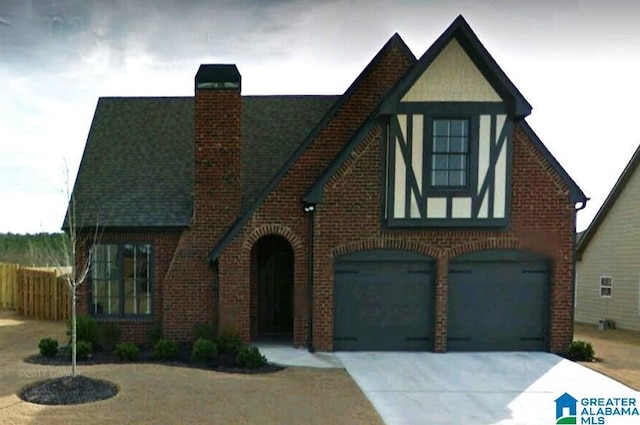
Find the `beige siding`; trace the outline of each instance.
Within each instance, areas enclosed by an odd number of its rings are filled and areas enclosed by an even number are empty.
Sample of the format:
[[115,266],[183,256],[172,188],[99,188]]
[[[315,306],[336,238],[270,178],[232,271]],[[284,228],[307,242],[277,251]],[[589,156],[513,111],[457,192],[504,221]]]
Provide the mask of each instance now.
[[487,176],[489,168],[490,152],[491,139],[490,135],[491,129],[491,119],[490,115],[480,115],[479,124],[479,141],[478,164],[478,194],[479,194],[483,183]]
[[447,210],[447,198],[427,198],[427,218],[446,218]]
[[472,198],[452,198],[452,218],[472,218]]
[[506,169],[507,171],[506,159],[507,143],[504,143],[500,151],[496,165],[494,169],[495,170],[494,175],[495,180],[494,191],[494,198],[493,213],[494,217],[499,218],[505,217],[506,203],[506,176],[507,178]]
[[403,98],[402,102],[421,101],[483,101],[498,102],[502,100],[478,69],[457,41],[453,39],[434,60]]
[[[614,319],[619,328],[640,331],[639,296],[640,274],[640,173],[636,172],[606,216],[584,252],[582,259],[577,265],[577,280],[576,321],[596,324],[602,318]],[[599,282],[601,276],[611,276],[613,280],[613,295],[610,299],[600,297]]]
[[[423,115],[417,114],[413,115],[412,136],[412,143],[411,166],[413,170],[419,190],[422,190],[423,156]],[[410,218],[417,218],[421,217],[417,199],[421,198],[421,193],[415,193],[412,191],[411,205]]]

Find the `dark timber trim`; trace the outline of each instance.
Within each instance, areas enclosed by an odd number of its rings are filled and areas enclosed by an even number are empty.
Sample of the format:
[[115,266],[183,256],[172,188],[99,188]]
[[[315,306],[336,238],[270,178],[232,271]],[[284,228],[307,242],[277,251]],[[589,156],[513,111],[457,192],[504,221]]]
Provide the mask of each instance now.
[[[511,198],[510,175],[510,161],[512,137],[512,117],[504,113],[505,108],[489,108],[493,111],[500,110],[499,114],[505,116],[503,128],[497,129],[497,114],[474,108],[477,114],[468,114],[466,108],[455,109],[455,103],[437,103],[456,113],[443,114],[437,109],[432,109],[433,103],[422,103],[426,110],[416,110],[416,114],[423,116],[423,142],[422,187],[418,187],[415,172],[411,165],[411,147],[401,134],[397,114],[389,118],[387,149],[386,153],[389,159],[385,176],[389,188],[385,198],[387,202],[384,206],[389,227],[444,227],[448,226],[459,227],[505,227],[510,217],[509,203]],[[443,188],[431,186],[432,122],[440,118],[464,118],[469,120],[470,126],[468,177],[468,185],[463,188]],[[412,193],[420,193],[418,204],[420,210],[420,217],[410,218],[410,199],[405,199],[404,208],[404,216],[395,218],[395,200],[396,142],[402,153],[406,169],[406,183],[412,186],[405,189],[405,195]],[[504,217],[494,217],[494,209],[496,177],[495,168],[498,162],[500,151],[505,147],[505,169]],[[483,181],[479,181],[478,173],[479,161],[480,126],[480,115],[487,115],[489,119],[489,150],[488,169]],[[427,218],[427,198],[447,198],[446,218]],[[471,198],[470,218],[452,218],[453,198]],[[478,217],[482,203],[482,199],[487,196],[487,218]],[[407,136],[412,123],[413,115],[407,115]]]
[[441,227],[470,228],[500,228],[507,227],[509,223],[508,218],[501,219],[457,218],[437,218],[425,219],[393,218],[388,218],[386,221],[386,227],[391,228],[418,228]]
[[440,102],[400,102],[392,114],[406,114],[425,113],[425,111],[436,112],[441,115],[456,114],[466,114],[470,115],[483,114],[508,114],[508,107],[502,102],[465,102],[444,101]]

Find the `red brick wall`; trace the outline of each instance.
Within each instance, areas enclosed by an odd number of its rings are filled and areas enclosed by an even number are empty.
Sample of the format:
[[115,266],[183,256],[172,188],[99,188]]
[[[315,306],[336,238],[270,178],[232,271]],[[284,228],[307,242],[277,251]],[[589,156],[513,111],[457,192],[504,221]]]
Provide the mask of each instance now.
[[308,224],[309,216],[304,213],[301,198],[311,184],[337,155],[361,124],[373,111],[389,90],[408,68],[413,59],[406,56],[403,50],[393,45],[380,58],[376,65],[353,92],[350,97],[313,143],[284,177],[258,210],[253,215],[246,226],[222,254],[219,260],[220,272],[220,327],[238,327],[246,340],[255,334],[255,324],[251,324],[251,317],[255,318],[255,299],[252,304],[251,275],[251,249],[261,236],[272,234],[283,236],[292,246],[294,253],[294,345],[306,345],[308,310],[307,284],[308,280]]
[[333,298],[333,263],[335,258],[348,252],[374,248],[401,248],[424,253],[436,258],[436,298],[435,347],[437,351],[446,351],[447,271],[449,259],[462,254],[479,250],[495,248],[527,249],[544,254],[552,260],[551,321],[550,351],[565,351],[571,341],[572,301],[572,238],[575,214],[569,197],[567,188],[520,129],[516,127],[512,153],[512,196],[510,224],[508,229],[446,229],[404,230],[383,228],[380,222],[382,197],[383,157],[380,128],[373,131],[368,139],[359,146],[354,156],[325,187],[324,199],[317,209],[316,269],[314,273],[315,286],[314,345],[320,349],[332,350]]
[[[436,292],[436,350],[446,351],[447,276],[448,260],[463,253],[492,248],[528,249],[543,253],[553,260],[553,286],[551,292],[551,351],[564,351],[571,340],[572,294],[572,236],[575,214],[568,197],[568,189],[522,132],[517,128],[514,138],[512,182],[513,186],[511,224],[507,230],[466,230],[452,229],[413,231],[383,229],[380,222],[383,161],[380,138],[380,128],[376,128],[325,188],[325,198],[316,211],[316,237],[314,251],[314,346],[321,350],[331,350],[333,342],[333,258],[348,252],[375,247],[402,248],[425,253],[437,259]],[[343,107],[253,215],[245,228],[226,249],[219,260],[221,285],[220,300],[221,327],[237,327],[247,340],[255,336],[255,283],[251,284],[252,257],[250,251],[259,237],[270,234],[281,235],[290,242],[294,250],[294,345],[306,345],[307,326],[308,244],[309,215],[302,211],[301,198],[310,185],[349,140],[354,131],[409,64],[400,51],[392,49],[362,83]]]
[[[153,287],[153,316],[148,318],[132,318],[122,319],[116,318],[102,319],[98,321],[116,323],[121,331],[121,339],[127,341],[135,341],[141,343],[146,341],[146,330],[155,322],[162,322],[162,308],[165,291],[162,282],[175,251],[180,236],[180,232],[164,233],[104,233],[97,239],[99,243],[140,242],[153,244],[153,270],[154,278],[152,283]],[[91,285],[90,278],[78,288],[78,314],[87,314],[91,291]],[[90,237],[78,237],[78,241],[76,265],[79,271],[85,263],[90,247],[95,240]]]
[[[214,272],[208,262],[208,255],[210,251],[235,220],[240,211],[241,191],[241,145],[240,141],[241,99],[239,90],[211,90],[195,92],[194,124],[195,139],[194,152],[195,185],[194,202],[194,216],[190,228],[183,234],[170,267],[163,281],[168,296],[163,299],[163,323],[166,335],[177,340],[191,340],[195,325],[205,323],[216,326],[218,319],[218,296],[216,292]],[[220,281],[224,281],[224,270],[220,275]]]
[[[154,303],[154,320],[162,321],[165,336],[181,341],[192,340],[194,325],[206,323],[215,325],[217,321],[217,310],[216,277],[207,260],[209,252],[237,217],[240,207],[241,181],[240,117],[241,111],[240,94],[238,90],[197,91],[195,98],[194,121],[195,142],[194,147],[194,215],[189,229],[180,234],[171,236],[171,245],[165,248],[163,239],[156,235],[133,234],[116,237],[153,238],[154,245],[161,244],[156,249],[156,263]],[[151,325],[151,320],[119,320],[124,338],[143,342],[146,329]]]

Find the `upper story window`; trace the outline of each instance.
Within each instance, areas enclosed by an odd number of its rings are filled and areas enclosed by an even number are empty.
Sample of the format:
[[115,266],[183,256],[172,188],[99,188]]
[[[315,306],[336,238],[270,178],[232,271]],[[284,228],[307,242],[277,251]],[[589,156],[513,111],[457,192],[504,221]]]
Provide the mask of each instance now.
[[470,134],[469,130],[470,124],[468,119],[455,119],[439,118],[433,120],[432,130],[431,163],[431,186],[435,188],[466,188],[468,185],[469,173],[469,156]]
[[151,244],[145,243],[107,243],[95,245],[92,249],[90,311],[92,315],[117,316],[152,315],[152,277],[153,273],[152,248]]
[[508,224],[507,216],[509,199],[510,157],[509,149],[512,123],[502,104],[482,103],[415,102],[407,105],[400,105],[397,112],[389,117],[386,165],[387,170],[385,216],[390,226],[419,226],[502,227]]
[[600,295],[601,297],[610,298],[612,297],[612,290],[613,288],[612,277],[608,276],[602,276],[604,277],[600,277]]

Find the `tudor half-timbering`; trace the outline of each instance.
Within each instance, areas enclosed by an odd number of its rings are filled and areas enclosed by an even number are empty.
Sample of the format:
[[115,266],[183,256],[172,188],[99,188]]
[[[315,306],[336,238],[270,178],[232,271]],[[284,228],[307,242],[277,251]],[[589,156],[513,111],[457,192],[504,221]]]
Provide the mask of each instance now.
[[413,83],[400,100],[384,108],[390,114],[388,132],[386,199],[385,217],[390,226],[504,226],[508,224],[510,185],[510,163],[514,116],[529,114],[530,108],[517,92],[494,77],[496,88],[491,84],[467,52],[479,55],[473,47],[465,47],[454,37],[438,52],[433,52],[434,58]]
[[83,217],[102,212],[103,247],[79,246],[82,256],[94,251],[94,271],[79,306],[102,320],[117,322],[128,339],[141,339],[153,322],[161,322],[167,336],[182,340],[192,339],[194,326],[207,322],[219,329],[236,329],[246,341],[276,336],[296,346],[320,350],[566,350],[572,338],[575,212],[587,199],[525,121],[532,107],[497,65],[462,17],[458,17],[418,60],[395,33],[341,96],[241,96],[241,75],[236,65],[203,65],[196,76],[195,97],[100,99],[74,190],[77,213]]

